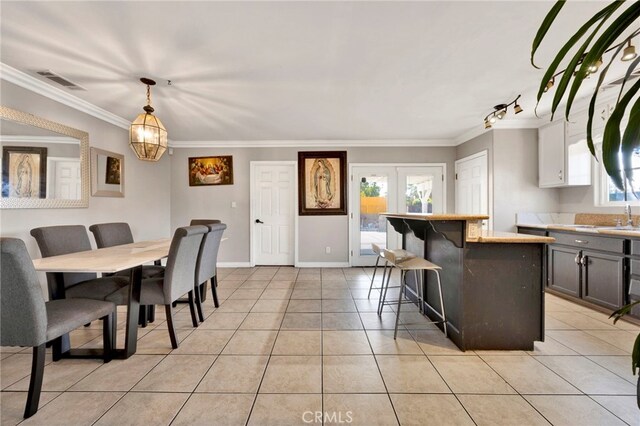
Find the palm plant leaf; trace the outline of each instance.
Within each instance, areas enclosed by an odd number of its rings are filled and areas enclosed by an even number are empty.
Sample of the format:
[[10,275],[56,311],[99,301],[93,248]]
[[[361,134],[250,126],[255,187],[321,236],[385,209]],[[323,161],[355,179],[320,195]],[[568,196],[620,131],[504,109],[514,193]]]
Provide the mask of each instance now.
[[[621,149],[625,173],[625,177],[628,179],[630,184],[633,185],[631,177],[633,173],[632,168],[632,159],[633,151],[640,146],[640,98],[638,98],[631,109],[629,117],[629,121],[624,132],[621,143]],[[632,188],[634,193],[636,191]]]
[[632,352],[632,371],[635,376],[636,373],[637,368],[640,368],[640,333],[636,338]]
[[548,13],[544,19],[534,39],[532,47],[531,58],[531,63],[536,69],[541,69],[535,65],[534,61],[534,57],[537,50],[548,31],[557,16],[561,10],[565,3],[565,0],[561,0],[556,2],[552,8]]
[[626,305],[615,311],[608,317],[610,318],[614,318],[614,325],[618,320],[631,311],[633,307],[640,304],[640,300],[638,300]]
[[640,88],[640,80],[638,80],[619,101],[607,122],[603,136],[603,164],[608,174],[616,186],[622,190],[624,190],[623,180],[618,158],[621,143],[620,124],[627,106]]

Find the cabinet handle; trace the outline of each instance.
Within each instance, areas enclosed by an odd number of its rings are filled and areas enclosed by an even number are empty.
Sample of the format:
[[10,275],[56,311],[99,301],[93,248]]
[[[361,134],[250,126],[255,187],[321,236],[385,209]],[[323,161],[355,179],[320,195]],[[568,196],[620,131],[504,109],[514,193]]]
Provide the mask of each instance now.
[[573,241],[575,241],[575,243],[582,244],[588,244],[589,242],[590,241],[577,239]]
[[583,256],[580,261],[580,263],[584,266],[586,266],[588,263],[588,259],[587,261],[588,256]]
[[576,264],[579,265],[580,265],[581,261],[580,257],[580,253],[578,253],[577,255],[576,253],[575,260],[574,258]]

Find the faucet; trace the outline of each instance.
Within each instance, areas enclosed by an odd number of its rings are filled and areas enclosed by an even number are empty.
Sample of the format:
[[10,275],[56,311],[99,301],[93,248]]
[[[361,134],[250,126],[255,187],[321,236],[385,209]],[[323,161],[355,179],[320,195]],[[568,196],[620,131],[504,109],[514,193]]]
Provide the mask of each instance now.
[[626,217],[627,226],[629,227],[633,227],[633,221],[631,212],[631,208],[630,204],[626,204],[624,208],[624,213]]

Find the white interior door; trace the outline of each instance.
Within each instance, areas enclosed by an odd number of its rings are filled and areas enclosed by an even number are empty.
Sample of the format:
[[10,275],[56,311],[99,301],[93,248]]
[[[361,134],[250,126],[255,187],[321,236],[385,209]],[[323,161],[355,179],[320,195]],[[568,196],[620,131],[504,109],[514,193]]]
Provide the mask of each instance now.
[[[455,161],[456,184],[455,189],[456,198],[455,207],[457,214],[488,214],[488,169],[487,150],[483,152]],[[484,227],[488,225],[485,222]]]
[[378,214],[386,211],[404,213],[443,213],[446,201],[444,187],[444,165],[369,165],[365,166],[351,165],[351,200],[350,204],[351,254],[351,265],[356,266],[371,266],[375,264],[376,256],[371,249],[371,243],[375,243],[382,248],[398,248],[401,244],[401,235],[388,225],[386,218]]
[[295,260],[295,249],[294,245],[295,229],[295,164],[285,164],[253,162],[252,167],[252,204],[253,250],[254,256],[253,263],[257,265],[293,265]]
[[65,199],[69,199],[73,200],[81,198],[81,165],[79,160],[73,159],[50,159],[48,166],[49,170],[48,176],[51,181],[48,187],[47,198]]

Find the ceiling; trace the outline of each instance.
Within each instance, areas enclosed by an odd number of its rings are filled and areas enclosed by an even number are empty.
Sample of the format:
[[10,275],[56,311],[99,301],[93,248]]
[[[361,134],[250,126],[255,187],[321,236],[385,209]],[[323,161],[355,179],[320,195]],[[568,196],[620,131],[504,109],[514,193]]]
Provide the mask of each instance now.
[[[510,101],[521,92],[524,111],[518,118],[533,117],[533,96],[543,74],[528,63],[531,43],[538,26],[553,3],[544,1],[312,2],[16,2],[2,0],[0,58],[3,63],[41,79],[35,72],[49,69],[87,89],[68,92],[130,121],[141,112],[145,101],[145,87],[137,80],[143,76],[155,79],[160,83],[152,89],[152,103],[174,141],[361,140],[409,139],[424,140],[453,139],[473,128],[478,128],[493,105]],[[547,64],[552,54],[603,2],[569,2],[540,52],[540,64]]]

